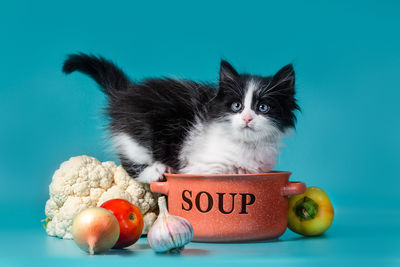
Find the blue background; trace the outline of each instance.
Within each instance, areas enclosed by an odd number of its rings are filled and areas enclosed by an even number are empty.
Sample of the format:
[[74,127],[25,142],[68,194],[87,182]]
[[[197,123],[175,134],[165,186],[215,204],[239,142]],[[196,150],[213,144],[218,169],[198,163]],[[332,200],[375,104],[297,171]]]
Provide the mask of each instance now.
[[[303,112],[298,114],[297,131],[287,138],[276,169],[293,171],[292,179],[321,187],[330,195],[336,210],[336,219],[331,229],[321,242],[327,257],[338,258],[345,252],[337,249],[360,244],[387,244],[388,250],[362,249],[354,253],[354,257],[396,260],[399,264],[399,244],[392,238],[399,238],[400,213],[398,206],[400,143],[400,128],[398,107],[400,64],[400,2],[392,1],[198,1],[11,1],[0,3],[0,207],[2,211],[0,226],[3,232],[9,233],[7,241],[12,243],[13,233],[27,231],[27,236],[43,247],[45,242],[64,242],[45,236],[39,221],[44,217],[44,208],[52,175],[60,163],[72,156],[87,154],[102,160],[118,160],[110,148],[104,126],[108,123],[101,110],[105,107],[105,97],[91,79],[80,74],[66,76],[61,73],[61,65],[67,54],[79,51],[100,54],[114,61],[134,79],[165,75],[205,81],[217,81],[220,58],[227,58],[238,70],[257,74],[270,75],[287,63],[294,63],[297,81],[297,96]],[[293,255],[289,252],[272,258],[274,263],[288,263],[284,259]],[[297,245],[306,245],[316,241],[299,239]],[[296,239],[295,234],[287,233],[282,239]],[[272,259],[260,256],[260,262]],[[251,259],[244,254],[242,260]],[[342,239],[352,234],[354,238]]]

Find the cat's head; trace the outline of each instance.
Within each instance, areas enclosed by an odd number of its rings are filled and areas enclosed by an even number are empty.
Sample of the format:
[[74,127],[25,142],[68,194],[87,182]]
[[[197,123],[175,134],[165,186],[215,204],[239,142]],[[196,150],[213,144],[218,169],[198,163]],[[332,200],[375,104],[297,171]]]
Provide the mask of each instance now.
[[295,111],[299,109],[295,97],[295,75],[293,67],[291,64],[285,66],[272,76],[262,76],[243,74],[239,74],[227,61],[221,60],[219,87],[216,97],[210,103],[210,116],[230,128],[232,135],[244,141],[251,142],[255,142],[267,139],[274,139],[278,137],[287,130],[294,127],[296,120]]

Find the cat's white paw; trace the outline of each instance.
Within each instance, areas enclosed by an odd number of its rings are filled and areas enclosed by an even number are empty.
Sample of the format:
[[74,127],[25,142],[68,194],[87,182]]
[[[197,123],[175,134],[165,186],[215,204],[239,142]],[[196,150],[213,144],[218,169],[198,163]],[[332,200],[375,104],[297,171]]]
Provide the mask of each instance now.
[[149,183],[155,181],[161,180],[163,178],[163,174],[167,171],[167,166],[159,162],[156,162],[151,165],[145,168],[139,175],[136,179],[138,181],[144,183]]

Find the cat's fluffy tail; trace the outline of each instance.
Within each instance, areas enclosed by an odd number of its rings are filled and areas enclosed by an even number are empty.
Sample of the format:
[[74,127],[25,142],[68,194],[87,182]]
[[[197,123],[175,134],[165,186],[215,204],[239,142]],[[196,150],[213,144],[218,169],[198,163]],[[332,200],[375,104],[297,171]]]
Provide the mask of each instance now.
[[93,55],[89,55],[82,53],[75,54],[68,55],[68,56],[63,65],[62,71],[67,74],[77,71],[88,75],[94,79],[101,87],[104,92],[109,96],[114,96],[117,92],[121,90],[125,90],[129,85],[129,80],[123,72],[112,62],[107,60],[102,57],[97,57]]

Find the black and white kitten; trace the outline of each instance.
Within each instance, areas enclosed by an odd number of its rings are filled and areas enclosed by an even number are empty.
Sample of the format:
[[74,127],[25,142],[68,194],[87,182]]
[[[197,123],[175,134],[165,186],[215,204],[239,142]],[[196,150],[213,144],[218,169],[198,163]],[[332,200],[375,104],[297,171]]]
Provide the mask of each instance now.
[[196,174],[261,173],[270,171],[275,163],[281,136],[287,130],[294,127],[296,119],[294,112],[298,107],[295,97],[295,77],[292,65],[285,66],[273,76],[265,77],[238,73],[228,62],[221,60],[219,84],[213,85],[185,80],[165,78],[157,79],[148,79],[134,84],[117,66],[103,58],[80,53],[70,55],[64,63],[63,72],[68,74],[74,71],[79,71],[90,76],[97,82],[108,97],[108,105],[107,112],[111,119],[110,132],[118,152],[122,165],[130,175],[139,181],[148,183],[162,178],[164,172],[171,172]]

